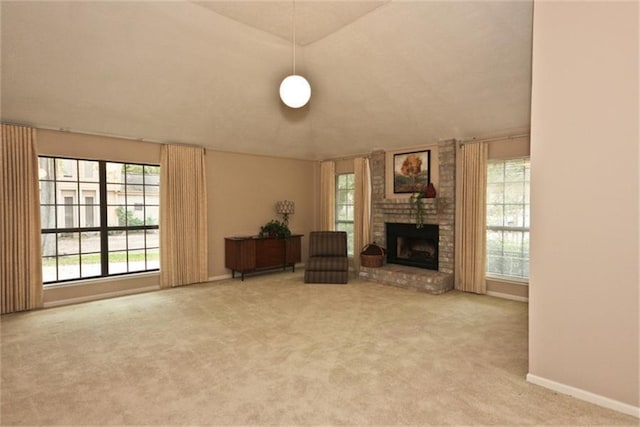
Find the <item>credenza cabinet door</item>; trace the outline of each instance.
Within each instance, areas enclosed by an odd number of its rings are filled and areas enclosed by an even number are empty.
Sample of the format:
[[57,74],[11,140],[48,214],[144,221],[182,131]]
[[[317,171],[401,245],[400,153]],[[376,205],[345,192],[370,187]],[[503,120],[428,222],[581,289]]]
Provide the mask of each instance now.
[[227,238],[225,241],[225,267],[237,271],[248,271],[256,268],[256,240],[252,239],[239,239]]

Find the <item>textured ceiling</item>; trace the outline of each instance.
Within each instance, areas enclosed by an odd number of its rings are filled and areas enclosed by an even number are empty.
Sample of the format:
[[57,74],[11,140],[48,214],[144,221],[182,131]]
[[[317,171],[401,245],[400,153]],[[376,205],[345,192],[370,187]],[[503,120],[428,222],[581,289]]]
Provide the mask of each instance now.
[[278,83],[291,72],[292,56],[291,42],[292,2],[259,1],[193,2],[1,2],[2,83],[2,121],[168,142],[192,143],[220,150],[312,159],[324,159],[366,153],[378,148],[393,149],[434,143],[440,139],[497,136],[529,129],[532,3],[528,1],[469,2],[403,1],[296,1],[296,70],[312,84],[312,101],[302,109],[290,110],[278,100]]

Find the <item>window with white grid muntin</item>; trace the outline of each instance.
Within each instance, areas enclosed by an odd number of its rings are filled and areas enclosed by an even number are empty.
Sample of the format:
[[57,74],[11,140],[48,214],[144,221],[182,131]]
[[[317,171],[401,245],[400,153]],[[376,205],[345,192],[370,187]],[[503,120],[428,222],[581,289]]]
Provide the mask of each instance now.
[[44,285],[83,279],[159,270],[159,166],[139,164],[40,156],[39,159],[43,281]]
[[335,226],[336,231],[347,231],[347,247],[348,255],[354,255],[354,209],[355,187],[355,176],[352,172],[348,174],[337,174],[336,179]]
[[530,163],[528,158],[519,158],[506,160],[489,160],[487,174],[487,259],[486,272],[487,276],[513,278],[527,280],[529,275],[529,241],[530,199],[529,195],[530,181]]

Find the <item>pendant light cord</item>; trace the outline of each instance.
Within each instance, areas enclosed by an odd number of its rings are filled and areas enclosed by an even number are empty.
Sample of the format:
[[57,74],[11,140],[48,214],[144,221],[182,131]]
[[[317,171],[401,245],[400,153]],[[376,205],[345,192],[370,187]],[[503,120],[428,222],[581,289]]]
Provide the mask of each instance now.
[[296,50],[296,34],[295,21],[296,5],[295,0],[293,0],[293,4],[292,23],[292,37],[293,67],[292,65],[293,73],[291,74],[295,75]]

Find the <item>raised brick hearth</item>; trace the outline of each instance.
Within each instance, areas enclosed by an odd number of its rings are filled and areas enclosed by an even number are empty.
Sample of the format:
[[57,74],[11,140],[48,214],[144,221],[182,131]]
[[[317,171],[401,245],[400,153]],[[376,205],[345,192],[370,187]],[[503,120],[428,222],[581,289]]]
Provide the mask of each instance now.
[[[426,212],[424,223],[439,224],[438,271],[386,263],[380,268],[361,267],[360,277],[381,283],[437,294],[445,292],[453,288],[454,256],[455,184],[455,140],[439,142],[437,163],[432,161],[431,167],[438,167],[439,179],[436,198],[423,200]],[[376,151],[371,154],[372,200],[372,230],[373,240],[383,247],[387,247],[386,238],[385,223],[416,223],[410,214],[408,199],[385,199],[385,151]]]
[[384,264],[381,268],[376,268],[362,267],[359,274],[361,278],[380,283],[434,294],[441,294],[454,288],[453,275],[449,273],[443,273],[422,268],[406,266],[397,264]]

